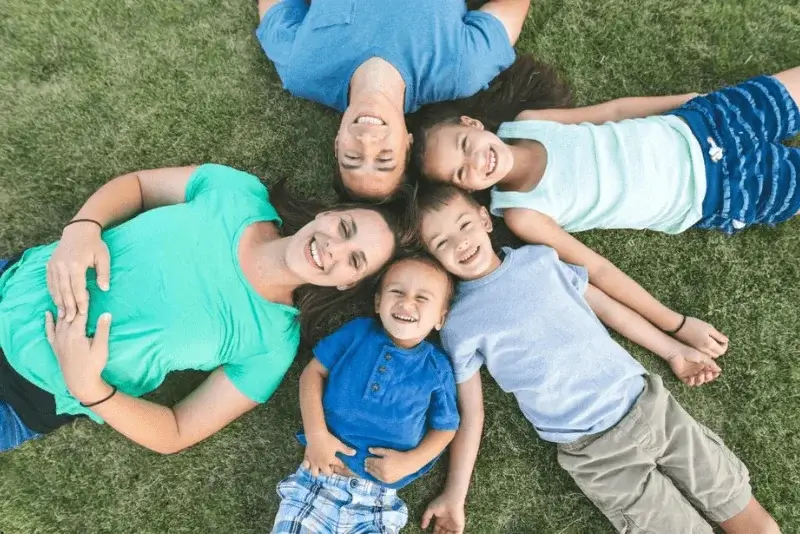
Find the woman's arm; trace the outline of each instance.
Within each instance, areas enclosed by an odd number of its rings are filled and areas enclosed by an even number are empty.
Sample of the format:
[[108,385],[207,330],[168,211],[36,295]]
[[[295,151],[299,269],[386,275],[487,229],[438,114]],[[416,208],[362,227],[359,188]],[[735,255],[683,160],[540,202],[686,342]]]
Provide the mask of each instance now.
[[[613,298],[639,314],[662,331],[673,331],[682,324],[684,316],[667,307],[611,262],[585,245],[558,225],[552,218],[534,210],[514,208],[504,211],[505,222],[515,235],[529,243],[546,245],[554,249],[562,261],[585,267],[591,283]],[[727,339],[712,326],[696,318],[688,318],[676,334],[679,339],[693,347],[711,356],[719,356],[727,350]]]
[[697,93],[686,93],[688,94],[651,97],[626,97],[595,105],[568,109],[556,109],[528,110],[521,112],[515,120],[542,120],[558,122],[564,124],[577,124],[585,122],[596,124],[621,121],[626,119],[641,118],[662,114],[679,107],[698,95]]

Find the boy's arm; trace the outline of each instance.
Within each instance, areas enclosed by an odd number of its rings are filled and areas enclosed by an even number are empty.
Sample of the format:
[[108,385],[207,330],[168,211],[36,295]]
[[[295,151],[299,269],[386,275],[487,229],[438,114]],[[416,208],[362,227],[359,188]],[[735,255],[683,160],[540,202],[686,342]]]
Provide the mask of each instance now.
[[469,380],[458,385],[458,400],[461,419],[461,424],[450,446],[449,469],[445,488],[441,495],[429,504],[422,518],[422,528],[426,529],[433,518],[437,527],[453,533],[462,533],[465,525],[464,507],[473,470],[479,449],[484,421],[484,410],[480,372],[476,372]]
[[584,296],[586,301],[600,320],[606,325],[633,342],[651,351],[668,362],[677,376],[688,385],[699,385],[715,379],[721,371],[718,365],[708,356],[685,345],[660,331],[640,315],[589,283]]
[[355,455],[355,451],[344,444],[329,432],[324,416],[323,399],[324,384],[329,372],[316,358],[312,358],[302,373],[299,382],[300,390],[299,395],[302,420],[307,443],[304,461],[304,466],[308,468],[314,476],[318,476],[320,472],[327,475],[333,475],[332,466],[344,468],[343,462],[336,456],[337,451],[349,456]]
[[[552,218],[534,210],[514,208],[505,210],[504,215],[505,222],[515,235],[529,243],[546,245],[554,249],[562,261],[585,267],[588,272],[590,282],[611,297],[628,307],[663,331],[673,331],[683,322],[683,316],[666,306],[654,297],[640,285],[611,262],[585,245],[558,225]],[[718,356],[724,354],[727,349],[727,338],[708,323],[692,317],[687,317],[685,323],[674,335],[683,342],[710,356]]]
[[400,451],[392,449],[376,447],[369,448],[369,453],[375,456],[365,459],[365,470],[371,475],[377,479],[390,484],[394,483],[420,470],[442,453],[447,446],[453,439],[456,434],[456,430],[442,430],[430,429],[425,435],[423,439],[416,448],[406,451]]
[[531,0],[490,0],[480,7],[480,10],[494,15],[504,26],[508,34],[510,42],[512,46],[517,42],[529,9]]
[[651,97],[626,97],[595,105],[568,109],[525,110],[517,116],[515,120],[542,120],[558,122],[564,124],[577,124],[585,122],[596,124],[621,121],[626,119],[641,118],[662,114],[679,107],[698,95],[697,93],[686,93],[688,94]]

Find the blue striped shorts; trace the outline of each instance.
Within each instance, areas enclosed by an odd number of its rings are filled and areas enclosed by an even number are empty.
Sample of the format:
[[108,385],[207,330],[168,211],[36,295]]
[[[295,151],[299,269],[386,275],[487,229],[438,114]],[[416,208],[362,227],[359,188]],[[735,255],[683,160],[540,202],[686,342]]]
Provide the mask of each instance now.
[[357,477],[347,477],[336,475],[315,477],[302,465],[295,473],[279,483],[277,489],[281,502],[271,534],[397,534],[408,521],[408,511],[406,505],[397,495],[396,491]]
[[773,225],[786,220],[800,212],[800,149],[786,146],[783,142],[797,135],[800,130],[800,110],[783,85],[771,76],[759,76],[739,84],[697,97],[671,113],[687,122],[701,146],[705,161],[707,189],[703,204],[703,216],[695,227],[721,230],[727,233],[732,233],[754,224]]

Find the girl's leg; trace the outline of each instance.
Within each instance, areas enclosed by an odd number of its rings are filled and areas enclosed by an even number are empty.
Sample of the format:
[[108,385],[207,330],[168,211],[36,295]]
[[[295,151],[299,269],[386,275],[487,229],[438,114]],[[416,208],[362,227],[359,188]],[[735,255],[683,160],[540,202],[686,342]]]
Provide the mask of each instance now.
[[31,439],[38,437],[40,435],[24,425],[12,407],[4,401],[0,401],[0,453],[14,448]]
[[778,525],[768,512],[764,509],[756,499],[752,498],[744,510],[730,519],[721,523],[720,526],[727,534],[780,534],[780,529]]
[[800,106],[800,67],[796,67],[776,74],[773,76],[782,83],[797,107]]

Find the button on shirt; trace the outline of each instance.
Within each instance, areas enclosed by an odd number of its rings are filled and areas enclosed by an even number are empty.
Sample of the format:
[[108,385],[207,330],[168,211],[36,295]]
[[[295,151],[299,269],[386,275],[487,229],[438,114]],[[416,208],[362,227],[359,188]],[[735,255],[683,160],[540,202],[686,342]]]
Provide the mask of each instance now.
[[409,113],[428,103],[468,97],[485,88],[491,80],[513,63],[515,54],[504,25],[494,16],[481,11],[467,11],[464,0],[314,0],[308,5],[305,0],[283,0],[268,10],[255,33],[266,55],[273,61],[285,88],[293,94],[342,111],[347,107],[350,81],[356,69],[369,58],[379,57],[394,65],[406,82],[405,111]]
[[543,439],[558,443],[570,442],[611,428],[629,411],[643,389],[645,369],[612,338],[584,299],[588,278],[584,268],[562,263],[553,249],[545,246],[525,246],[516,250],[508,249],[500,267],[483,278],[459,283],[456,299],[442,332],[442,344],[452,359],[457,382],[465,382],[484,365],[503,390],[514,394],[523,413]]
[[[359,318],[348,323],[318,343],[314,350],[315,357],[329,372],[323,395],[323,408],[328,429],[340,440],[357,451],[355,456],[338,455],[357,476],[397,489],[403,487],[428,471],[436,461],[431,462],[419,471],[393,484],[383,484],[364,471],[364,460],[370,456],[368,447],[381,447],[403,451],[416,448],[429,429],[448,431],[457,430],[459,423],[455,382],[450,362],[446,355],[434,345],[426,341],[409,350],[397,347],[386,334],[377,319]],[[299,432],[298,439],[305,445],[305,436]]]

